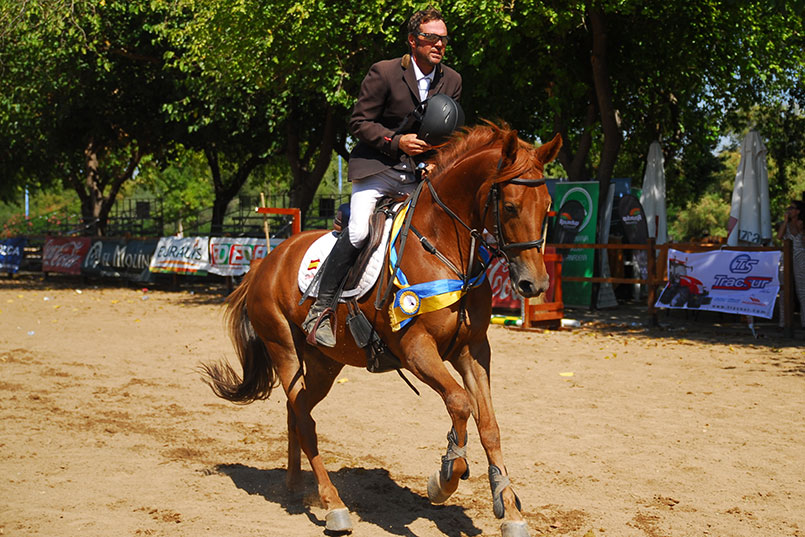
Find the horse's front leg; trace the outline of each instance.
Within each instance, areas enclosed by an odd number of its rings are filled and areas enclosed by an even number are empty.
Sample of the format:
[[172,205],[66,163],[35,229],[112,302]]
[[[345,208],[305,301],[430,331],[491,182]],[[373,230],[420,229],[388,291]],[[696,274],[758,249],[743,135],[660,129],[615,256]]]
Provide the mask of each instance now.
[[456,490],[461,479],[466,479],[469,475],[469,468],[466,458],[467,422],[471,413],[470,399],[465,391],[447,369],[438,352],[437,346],[432,338],[424,335],[415,339],[415,344],[409,346],[410,350],[407,354],[407,367],[418,378],[437,392],[442,398],[452,422],[452,427],[448,435],[448,447],[446,455],[442,457],[442,463],[439,470],[431,476],[428,485],[428,493],[430,501],[437,504],[444,503]]
[[466,390],[470,398],[473,415],[476,421],[481,441],[489,463],[489,477],[493,503],[493,510],[496,517],[503,520],[501,530],[503,537],[528,537],[528,528],[520,510],[520,502],[513,490],[503,458],[500,440],[500,433],[492,404],[489,376],[489,370],[491,353],[488,340],[484,340],[466,347],[462,351],[452,362],[462,376]]

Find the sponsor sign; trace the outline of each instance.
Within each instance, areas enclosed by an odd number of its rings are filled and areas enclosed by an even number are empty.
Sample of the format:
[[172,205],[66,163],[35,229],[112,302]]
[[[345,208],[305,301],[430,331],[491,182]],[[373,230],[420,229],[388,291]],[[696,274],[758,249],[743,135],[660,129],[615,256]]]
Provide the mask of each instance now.
[[47,237],[43,247],[42,258],[42,272],[56,272],[77,275],[81,274],[83,260],[90,248],[91,243],[91,239],[87,237],[76,237],[72,238],[64,237]]
[[[624,194],[619,201],[619,213],[623,228],[626,243],[631,244],[643,244],[647,243],[649,236],[647,222],[645,216],[645,212],[638,198],[631,194]],[[644,279],[648,278],[647,257],[647,251],[643,250],[633,250],[631,255],[639,272],[639,278]]]
[[0,271],[10,273],[14,273],[18,272],[24,256],[24,248],[27,243],[27,238],[21,237],[0,240]]
[[146,280],[149,276],[148,269],[157,244],[157,240],[132,240],[110,239],[95,239],[92,243],[81,265],[81,273],[88,276],[95,276],[121,278],[128,278],[134,280]]
[[[557,229],[562,229],[562,208],[568,206],[569,201],[577,201],[583,210],[583,214],[577,211],[578,217],[568,212],[572,219],[581,220],[572,243],[579,244],[595,244],[598,213],[599,183],[594,182],[560,182],[556,184],[556,200],[560,210]],[[594,272],[595,250],[574,248],[565,254],[562,269],[563,275],[582,277],[592,277]],[[563,302],[568,305],[581,306],[590,306],[592,295],[592,282],[572,282],[562,281]],[[575,227],[569,222],[567,222],[567,228]]]
[[753,252],[724,250],[699,253],[685,253],[669,248],[668,255],[668,272],[669,282],[659,295],[656,306],[666,308],[707,310],[769,318],[773,315],[775,300],[779,290],[778,269],[781,251]]
[[205,275],[210,268],[209,237],[189,237],[185,238],[171,237],[161,237],[159,241],[149,267],[151,272],[192,274]]
[[[216,274],[228,276],[238,276],[248,272],[251,262],[265,257],[268,252],[265,239],[238,237],[232,238],[214,237],[209,239],[209,251],[210,265],[209,272]],[[272,247],[276,241],[272,239]],[[277,243],[281,242],[278,238]]]
[[499,257],[492,260],[487,270],[487,275],[492,288],[492,307],[504,309],[520,310],[521,306],[521,301],[520,297],[513,289],[509,275],[508,266],[503,258]]

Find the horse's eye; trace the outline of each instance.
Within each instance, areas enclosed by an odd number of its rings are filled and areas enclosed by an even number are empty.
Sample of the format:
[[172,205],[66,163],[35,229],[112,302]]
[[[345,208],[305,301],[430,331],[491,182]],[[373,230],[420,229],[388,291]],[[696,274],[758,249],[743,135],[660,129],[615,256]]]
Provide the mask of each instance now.
[[506,212],[511,215],[516,215],[518,211],[517,212],[517,208],[513,203],[509,202],[505,202],[507,203],[504,203],[503,207]]

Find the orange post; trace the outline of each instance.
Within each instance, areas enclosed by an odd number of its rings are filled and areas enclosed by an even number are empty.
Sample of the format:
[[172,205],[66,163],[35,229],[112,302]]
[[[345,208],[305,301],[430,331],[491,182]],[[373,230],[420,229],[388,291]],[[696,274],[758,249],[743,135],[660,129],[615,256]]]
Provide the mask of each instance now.
[[292,230],[292,234],[296,234],[301,232],[301,211],[297,208],[280,208],[260,207],[256,207],[256,212],[260,214],[276,214],[289,215],[293,216]]

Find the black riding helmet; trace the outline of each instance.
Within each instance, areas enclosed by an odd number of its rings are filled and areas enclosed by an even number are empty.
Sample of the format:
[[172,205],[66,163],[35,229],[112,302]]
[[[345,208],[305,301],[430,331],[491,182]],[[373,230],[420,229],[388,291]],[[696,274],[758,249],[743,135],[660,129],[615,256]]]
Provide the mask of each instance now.
[[431,145],[437,145],[445,142],[452,133],[463,126],[465,118],[463,110],[457,101],[444,94],[435,94],[423,103],[425,107],[417,137]]

